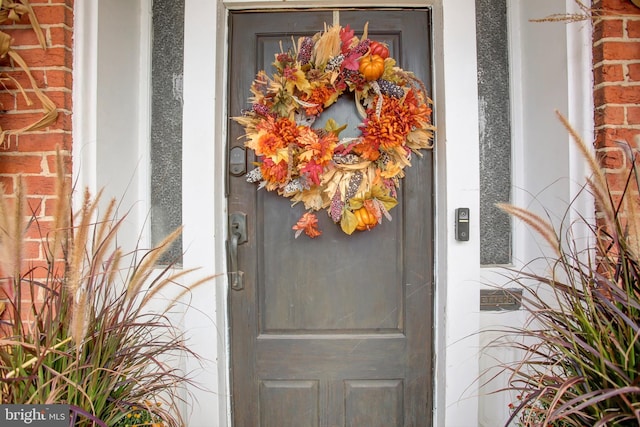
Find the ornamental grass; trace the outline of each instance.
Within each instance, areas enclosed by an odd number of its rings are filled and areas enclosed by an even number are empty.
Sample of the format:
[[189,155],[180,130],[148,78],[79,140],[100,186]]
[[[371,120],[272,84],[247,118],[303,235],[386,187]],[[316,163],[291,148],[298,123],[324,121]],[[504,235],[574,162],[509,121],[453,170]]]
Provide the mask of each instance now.
[[[508,277],[523,289],[523,306],[530,318],[523,326],[502,329],[503,337],[492,345],[510,346],[523,356],[517,362],[500,365],[509,377],[507,391],[517,399],[510,405],[511,415],[505,425],[534,426],[640,426],[640,210],[639,180],[636,150],[626,149],[629,162],[626,184],[622,192],[611,191],[602,169],[583,141],[563,117],[558,115],[587,160],[591,174],[584,189],[593,195],[599,216],[597,224],[585,218],[557,229],[547,220],[531,212],[509,205],[501,205],[503,210],[523,221],[539,234],[552,248],[554,254],[543,259],[548,272],[540,274],[524,270],[508,270]],[[589,243],[586,248],[579,248],[576,228],[588,230]]]
[[[145,250],[138,248],[126,253],[118,244],[117,235],[124,218],[115,217],[116,201],[107,202],[101,214],[100,193],[95,198],[85,191],[82,208],[72,213],[68,181],[63,175],[62,157],[58,153],[57,202],[54,212],[47,212],[47,217],[38,217],[45,204],[35,206],[27,201],[22,180],[19,176],[13,196],[0,190],[0,266],[2,280],[0,288],[4,297],[0,310],[0,391],[3,404],[69,404],[71,409],[71,426],[134,426],[136,420],[153,421],[155,426],[184,426],[179,409],[186,401],[185,386],[192,383],[190,376],[176,367],[181,357],[198,357],[188,347],[182,334],[171,319],[171,312],[189,290],[211,278],[204,278],[188,286],[177,283],[192,271],[157,267],[157,260],[182,231],[177,229],[156,247]],[[43,260],[36,262],[26,260],[27,245],[39,244]],[[159,292],[172,290],[174,297],[158,306]]]

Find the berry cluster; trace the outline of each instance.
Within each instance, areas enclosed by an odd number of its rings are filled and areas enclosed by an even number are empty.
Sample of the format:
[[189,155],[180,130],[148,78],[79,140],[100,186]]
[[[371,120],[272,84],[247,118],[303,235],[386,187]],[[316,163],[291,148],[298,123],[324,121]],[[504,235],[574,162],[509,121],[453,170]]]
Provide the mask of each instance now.
[[356,45],[356,46],[352,48],[352,52],[359,54],[361,56],[366,54],[369,49],[371,41],[369,39],[365,39],[361,41]]
[[313,47],[314,43],[311,37],[305,37],[302,41],[300,47],[297,58],[300,64],[304,65],[310,62]]
[[253,111],[257,114],[262,116],[267,117],[271,114],[268,107],[266,105],[262,104],[253,104],[252,107]]

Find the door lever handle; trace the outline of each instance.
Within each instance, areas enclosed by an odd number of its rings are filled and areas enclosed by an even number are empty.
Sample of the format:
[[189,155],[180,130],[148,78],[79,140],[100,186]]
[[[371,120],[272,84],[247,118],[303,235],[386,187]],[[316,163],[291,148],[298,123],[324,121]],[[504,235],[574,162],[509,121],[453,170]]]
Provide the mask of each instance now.
[[228,273],[231,289],[236,290],[242,290],[244,287],[243,278],[244,272],[238,269],[238,245],[247,242],[246,221],[246,213],[237,212],[231,214],[229,218],[229,228],[230,238],[227,242],[227,248],[229,272]]

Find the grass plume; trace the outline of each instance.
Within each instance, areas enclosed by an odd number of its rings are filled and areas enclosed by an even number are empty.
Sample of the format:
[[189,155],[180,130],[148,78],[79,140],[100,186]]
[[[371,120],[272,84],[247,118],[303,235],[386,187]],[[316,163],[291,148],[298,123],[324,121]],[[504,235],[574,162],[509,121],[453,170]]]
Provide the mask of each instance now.
[[[556,253],[544,259],[551,270],[541,274],[526,270],[506,269],[508,279],[523,289],[523,306],[530,318],[522,327],[510,327],[500,330],[502,337],[491,345],[510,346],[523,356],[514,363],[503,364],[499,367],[510,376],[507,391],[517,393],[517,401],[512,404],[512,413],[505,425],[570,427],[594,426],[640,426],[640,262],[638,255],[638,178],[634,154],[630,156],[625,191],[617,203],[611,194],[603,171],[591,152],[564,117],[558,115],[591,168],[585,189],[591,189],[597,207],[604,212],[602,224],[594,224],[589,221],[556,229],[533,213],[510,205],[499,206],[505,211],[522,220],[540,234]],[[591,232],[592,247],[578,249],[571,231],[574,225],[585,225]]]
[[[51,221],[54,228],[40,239],[45,252],[45,265],[32,265],[23,258],[24,237],[28,229],[44,230],[37,215],[25,216],[26,196],[19,178],[14,196],[0,192],[0,249],[5,290],[5,311],[0,318],[0,388],[2,403],[66,403],[72,408],[72,426],[123,426],[128,414],[142,414],[160,426],[185,426],[179,410],[185,386],[194,381],[172,361],[185,356],[199,358],[189,349],[181,331],[172,323],[170,310],[196,286],[209,282],[213,277],[205,277],[184,285],[186,277],[195,270],[158,269],[156,263],[160,254],[181,234],[181,228],[169,235],[159,246],[146,250],[135,248],[127,252],[117,246],[117,233],[124,219],[114,217],[116,201],[108,202],[100,215],[101,193],[94,197],[86,190],[83,195],[83,205],[73,214],[67,178],[59,172],[56,188],[58,198]],[[166,303],[166,308],[152,312],[147,306],[161,291],[174,287],[178,295]]]

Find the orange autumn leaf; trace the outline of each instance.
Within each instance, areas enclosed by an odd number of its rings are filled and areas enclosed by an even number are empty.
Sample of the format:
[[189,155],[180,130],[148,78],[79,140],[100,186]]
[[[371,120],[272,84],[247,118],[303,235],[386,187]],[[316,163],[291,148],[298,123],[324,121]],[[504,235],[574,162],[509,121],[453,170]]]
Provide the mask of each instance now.
[[318,220],[317,216],[313,213],[309,212],[305,212],[302,217],[298,220],[297,224],[292,227],[293,230],[296,230],[295,238],[298,238],[300,234],[304,231],[309,237],[314,238],[322,234],[322,233],[318,228]]

